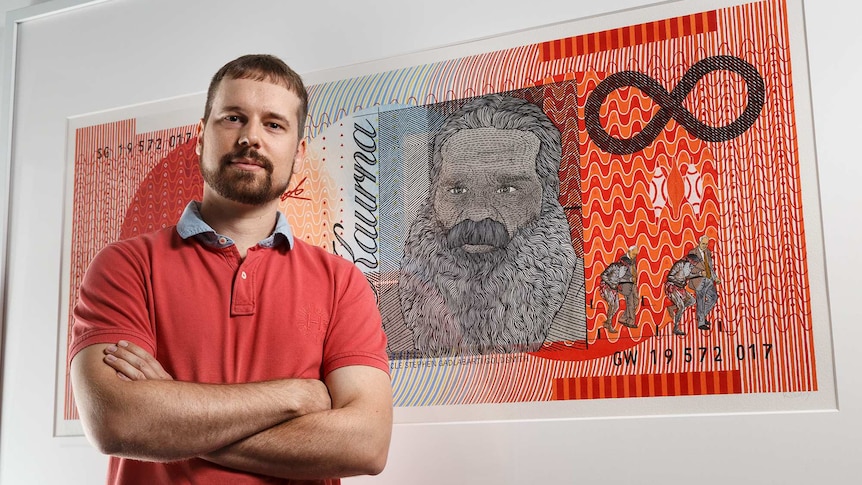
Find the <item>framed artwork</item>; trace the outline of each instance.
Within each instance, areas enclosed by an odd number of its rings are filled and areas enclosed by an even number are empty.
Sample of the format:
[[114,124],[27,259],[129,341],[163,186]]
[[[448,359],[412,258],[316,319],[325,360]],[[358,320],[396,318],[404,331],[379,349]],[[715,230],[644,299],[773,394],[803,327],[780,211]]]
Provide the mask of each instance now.
[[98,252],[111,242],[154,230],[175,222],[189,198],[200,197],[202,182],[188,183],[190,177],[199,179],[195,149],[197,124],[204,102],[201,96],[193,96],[162,101],[140,106],[73,118],[68,121],[66,191],[63,259],[61,281],[57,392],[54,433],[59,436],[82,435],[69,378],[68,348],[71,336],[72,312],[77,299],[77,291],[89,263]]
[[[299,238],[353,261],[375,291],[387,336],[397,423],[616,416],[652,414],[825,409],[835,405],[815,163],[813,155],[800,1],[766,0],[746,3],[686,3],[675,16],[658,16],[648,7],[638,23],[619,23],[617,14],[502,37],[493,43],[478,42],[305,76],[310,94],[307,162],[281,198],[281,207]],[[175,223],[188,199],[201,197],[193,132],[205,99],[201,95],[70,119],[66,238],[60,344],[65,346],[78,283],[92,256],[111,241]],[[58,434],[79,434],[65,358],[59,360],[56,427]]]

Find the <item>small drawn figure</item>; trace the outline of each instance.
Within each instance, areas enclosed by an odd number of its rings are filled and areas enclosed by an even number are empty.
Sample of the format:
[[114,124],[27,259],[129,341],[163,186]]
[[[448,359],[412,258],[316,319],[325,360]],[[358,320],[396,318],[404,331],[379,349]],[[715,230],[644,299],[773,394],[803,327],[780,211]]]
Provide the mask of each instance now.
[[635,321],[638,304],[636,258],[639,249],[635,246],[631,246],[619,260],[610,264],[600,275],[600,288],[602,296],[608,304],[607,316],[603,326],[609,333],[617,333],[618,329],[613,327],[613,320],[619,309],[619,294],[623,295],[627,306],[619,319],[619,323],[630,328],[638,327]]
[[701,330],[709,330],[710,324],[706,317],[715,305],[718,297],[717,291],[715,286],[721,282],[714,268],[712,254],[708,247],[710,240],[708,236],[702,236],[699,240],[699,244],[688,253],[698,256],[699,262],[693,269],[692,278],[689,279],[688,284],[691,289],[695,290],[696,296],[696,306],[697,328]]
[[685,309],[695,305],[696,301],[692,294],[688,291],[687,286],[695,270],[695,266],[700,263],[700,258],[694,253],[689,253],[683,258],[675,262],[672,266],[666,278],[665,289],[666,297],[674,304],[666,308],[673,321],[673,333],[676,335],[685,335],[685,331],[681,328],[681,318]]

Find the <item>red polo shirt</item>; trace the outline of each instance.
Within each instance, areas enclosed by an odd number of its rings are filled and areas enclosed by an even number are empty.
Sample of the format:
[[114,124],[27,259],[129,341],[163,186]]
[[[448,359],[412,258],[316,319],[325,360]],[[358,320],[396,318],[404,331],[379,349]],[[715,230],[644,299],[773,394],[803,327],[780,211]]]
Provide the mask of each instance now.
[[[150,352],[175,379],[204,383],[238,383],[285,378],[322,378],[336,368],[353,365],[367,365],[389,372],[385,337],[373,293],[361,272],[351,262],[299,241],[251,248],[243,261],[234,245],[223,247],[201,243],[196,237],[181,238],[174,226],[160,231],[109,245],[94,258],[81,285],[73,326],[69,360],[88,345],[129,340]],[[198,459],[169,463],[150,463],[111,457],[110,483],[320,483],[316,482],[277,482],[269,478],[237,473]]]

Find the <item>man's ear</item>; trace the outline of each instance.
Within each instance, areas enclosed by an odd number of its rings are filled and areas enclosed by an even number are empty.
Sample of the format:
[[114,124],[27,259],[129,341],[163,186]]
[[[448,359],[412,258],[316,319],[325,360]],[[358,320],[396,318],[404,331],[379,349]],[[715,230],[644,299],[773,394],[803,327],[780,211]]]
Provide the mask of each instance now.
[[205,120],[201,119],[198,124],[197,129],[197,140],[195,148],[195,151],[198,156],[200,156],[202,152],[203,137],[204,129],[204,121]]
[[298,173],[304,169],[306,153],[307,149],[307,143],[304,137],[298,143],[293,166],[292,174]]

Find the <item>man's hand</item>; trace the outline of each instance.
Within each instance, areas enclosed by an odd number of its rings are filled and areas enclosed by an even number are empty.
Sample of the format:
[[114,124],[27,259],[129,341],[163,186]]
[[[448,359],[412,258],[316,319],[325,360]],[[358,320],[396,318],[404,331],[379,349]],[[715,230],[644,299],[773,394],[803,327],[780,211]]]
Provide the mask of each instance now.
[[[203,459],[231,468],[287,478],[319,478],[318,471],[334,467],[331,473],[340,476],[380,473],[386,461],[391,427],[391,391],[388,375],[370,367],[354,366],[334,370],[327,379],[328,385],[313,379],[295,379],[310,386],[306,398],[310,400],[318,396],[318,408],[218,450],[198,456]],[[128,382],[173,380],[159,362],[145,350],[131,342],[120,341],[116,345],[105,347],[103,362],[117,373],[118,378]],[[317,386],[322,386],[322,393],[314,391]],[[320,395],[327,398],[324,407]],[[330,399],[329,389],[330,385],[334,391]]]
[[281,379],[241,384],[208,384],[173,380],[158,361],[140,347],[125,341],[116,345],[96,344],[83,348],[72,360],[70,373],[84,430],[91,442],[103,453],[142,460],[171,461],[186,459],[209,453],[295,418],[332,409],[331,400],[327,386],[317,379]]
[[[114,370],[119,378],[126,381],[161,380],[173,381],[173,378],[152,355],[138,345],[121,339],[116,345],[109,345],[102,351],[105,355],[103,361]],[[294,381],[306,383],[306,391],[298,393],[305,396],[303,408],[309,413],[331,410],[332,405],[328,390],[325,384],[321,381],[313,379],[298,379]]]
[[[103,352],[105,356],[103,360],[106,364],[115,370],[119,378],[125,381],[161,380],[173,380],[172,376],[164,370],[161,364],[154,357],[141,347],[121,339],[117,344],[106,347]],[[304,396],[306,413],[329,411],[332,407],[331,398],[325,384],[321,381],[313,379],[296,379],[297,383],[302,381],[307,389],[305,392],[297,392]]]
[[[109,345],[102,351],[105,355],[103,361],[110,367],[115,370],[117,375],[121,380],[128,381],[161,380],[170,381],[174,379],[151,354],[139,346],[121,339],[116,345]],[[295,383],[304,383],[305,391],[297,390],[304,403],[304,414],[332,410],[332,404],[328,389],[324,382],[314,379],[294,379]]]
[[151,380],[173,380],[172,376],[165,371],[160,363],[151,355],[139,346],[121,339],[117,344],[106,347],[103,351],[105,355],[103,361],[117,372],[117,376],[121,379],[128,381]]
[[330,372],[326,377],[326,384],[332,397],[332,410],[304,415],[254,435],[215,452],[200,457],[226,467],[272,476],[302,480],[360,475],[376,475],[382,471],[387,459],[392,423],[392,396],[389,375],[380,369],[366,366],[345,366]]

